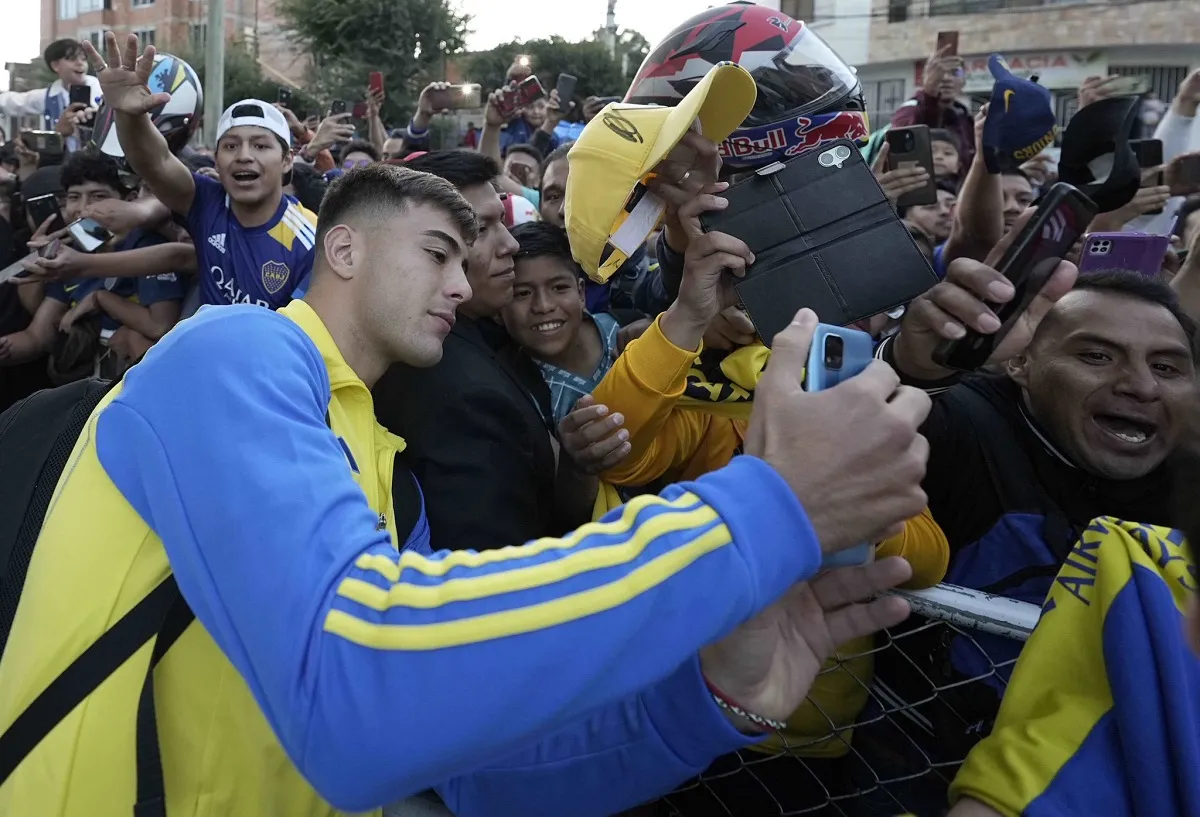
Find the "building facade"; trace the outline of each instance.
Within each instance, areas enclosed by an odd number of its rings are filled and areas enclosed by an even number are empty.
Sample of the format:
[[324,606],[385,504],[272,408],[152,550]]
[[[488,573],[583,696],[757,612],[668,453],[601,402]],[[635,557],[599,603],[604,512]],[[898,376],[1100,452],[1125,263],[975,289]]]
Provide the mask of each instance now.
[[1143,2],[1080,0],[870,0],[867,59],[857,65],[875,125],[886,123],[894,111],[920,87],[923,62],[935,48],[939,31],[959,32],[959,53],[965,58],[966,92],[975,106],[987,100],[993,83],[986,60],[991,53],[1003,54],[1015,72],[1024,76],[1036,74],[1040,83],[1053,91],[1060,123],[1065,125],[1077,107],[1076,90],[1087,77],[1114,74],[1141,77],[1146,88],[1168,102],[1190,69],[1200,66],[1200,4],[1191,0],[1148,0]]
[[298,87],[307,66],[306,59],[288,43],[275,9],[275,0],[41,0],[41,47],[56,39],[70,37],[99,44],[105,31],[112,30],[121,38],[129,33],[138,34],[144,44],[152,44],[164,52],[195,52],[203,49],[208,34],[207,25],[209,2],[224,2],[224,36],[229,40],[241,40],[255,48],[265,75],[278,83]]

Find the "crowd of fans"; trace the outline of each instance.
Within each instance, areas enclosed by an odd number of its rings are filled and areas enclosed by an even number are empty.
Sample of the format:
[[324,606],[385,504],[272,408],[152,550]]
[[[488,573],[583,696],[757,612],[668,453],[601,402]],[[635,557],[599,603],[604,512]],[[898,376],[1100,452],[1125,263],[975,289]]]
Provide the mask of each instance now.
[[[922,86],[889,127],[929,126],[936,201],[895,208],[937,278],[915,301],[856,324],[875,338],[877,364],[821,396],[799,391],[815,318],[806,311],[766,350],[729,284],[755,261],[745,241],[699,227],[737,176],[775,157],[743,162],[693,128],[661,160],[647,186],[666,206],[659,229],[606,280],[587,274],[569,223],[573,199],[606,178],[572,179],[570,109],[600,127],[606,100],[543,98],[505,117],[498,88],[487,99],[482,129],[457,150],[431,150],[428,136],[442,82],[424,89],[410,123],[388,130],[377,89],[366,94],[365,118],[342,112],[306,122],[282,104],[244,99],[223,113],[212,146],[194,143],[195,118],[162,116],[179,60],[109,38],[103,52],[66,40],[49,45],[44,60],[60,79],[48,90],[0,97],[5,112],[44,115],[63,147],[39,153],[18,137],[0,147],[0,266],[21,266],[0,288],[0,412],[39,390],[94,376],[121,382],[89,422],[44,526],[0,667],[0,730],[136,600],[125,596],[171,572],[198,621],[169,652],[156,680],[168,814],[325,814],[390,806],[393,814],[879,815],[1200,814],[1200,663],[1180,623],[1200,581],[1182,535],[1200,521],[1181,481],[1197,434],[1196,323],[1200,318],[1200,178],[1183,170],[1200,151],[1200,69],[1154,117],[1164,156],[1130,197],[1096,216],[1090,230],[1170,235],[1157,276],[1127,269],[1080,276],[1077,244],[982,370],[965,375],[935,363],[939,343],[1000,328],[994,312],[1015,290],[993,267],[1059,171],[1053,150],[995,169],[983,140],[988,111],[964,106],[962,59],[941,49],[926,61]],[[124,813],[142,791],[132,760],[134,693],[102,688],[0,785],[1,813]],[[944,582],[1036,604],[1044,614],[1013,671],[1020,644],[994,637],[910,637],[904,651],[876,651],[877,631],[920,626],[887,588],[925,589]],[[890,163],[886,131],[859,142],[890,202],[930,184],[926,167]],[[821,555],[868,539],[878,545],[870,565],[818,572]],[[867,695],[879,683],[922,725],[916,740]],[[102,249],[86,253],[61,227],[88,218],[108,231]],[[1080,118],[1112,96],[1100,77],[1080,88]],[[721,377],[745,387],[741,404],[717,400]],[[101,150],[94,133],[110,120],[120,150]],[[69,103],[68,87],[94,87],[92,104]],[[534,69],[514,62],[507,80],[519,84]],[[933,677],[947,691],[930,701],[921,687]],[[708,785],[669,791],[707,772]]]

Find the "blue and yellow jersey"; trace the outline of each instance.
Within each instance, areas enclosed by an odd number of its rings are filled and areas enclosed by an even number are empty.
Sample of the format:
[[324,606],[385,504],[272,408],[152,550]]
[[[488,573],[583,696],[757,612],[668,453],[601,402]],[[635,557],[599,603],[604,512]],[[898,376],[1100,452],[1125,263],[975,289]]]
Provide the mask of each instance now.
[[[45,287],[45,296],[73,307],[94,291],[105,289],[123,298],[145,306],[164,301],[175,300],[182,301],[186,293],[186,286],[178,274],[174,272],[136,278],[81,278],[49,283]],[[138,228],[133,231],[114,247],[113,251],[117,252],[166,243],[166,239],[156,233]],[[115,331],[121,325],[103,311],[100,316],[102,329]]]
[[[396,455],[405,444],[377,424],[370,392],[342,357],[317,313],[299,300],[277,312],[242,306],[202,309],[158,342],[92,414],[56,487],[0,666],[0,733],[69,664],[171,572],[197,618],[154,671],[167,804],[170,817],[316,817],[367,811],[436,785],[455,814],[523,817],[612,814],[646,801],[703,770],[714,758],[752,743],[723,717],[706,690],[696,653],[818,569],[822,557],[815,534],[788,484],[761,460],[742,456],[720,472],[639,499],[566,536],[481,553],[465,550],[430,553],[427,524],[396,531],[391,486]],[[55,728],[0,787],[0,814],[61,817],[127,815],[135,797],[135,712],[151,648],[148,643]]]
[[265,224],[252,228],[242,227],[231,209],[228,196],[220,182],[194,173],[195,194],[192,206],[186,217],[187,228],[196,247],[202,304],[247,304],[276,309],[289,303],[297,286],[309,276],[313,262],[317,216],[293,198],[284,195],[274,216]]
[[951,799],[971,797],[1009,816],[1076,815],[1194,817],[1200,813],[1200,662],[1183,639],[1187,603],[1196,601],[1200,580],[1197,567],[1179,531],[1104,518],[1092,521],[1066,559],[1045,602],[1041,619],[1019,658],[992,734],[973,749],[951,787]]

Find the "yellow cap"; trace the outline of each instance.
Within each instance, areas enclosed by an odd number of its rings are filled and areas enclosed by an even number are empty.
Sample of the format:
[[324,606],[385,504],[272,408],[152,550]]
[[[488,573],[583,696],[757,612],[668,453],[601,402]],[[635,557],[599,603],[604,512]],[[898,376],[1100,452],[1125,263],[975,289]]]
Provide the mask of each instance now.
[[565,206],[566,227],[574,257],[591,279],[601,284],[614,274],[658,226],[664,207],[663,202],[645,189],[645,179],[693,127],[716,144],[726,139],[750,114],[756,99],[756,85],[750,74],[737,64],[726,62],[714,66],[674,108],[620,103],[609,104],[588,124],[570,151]]

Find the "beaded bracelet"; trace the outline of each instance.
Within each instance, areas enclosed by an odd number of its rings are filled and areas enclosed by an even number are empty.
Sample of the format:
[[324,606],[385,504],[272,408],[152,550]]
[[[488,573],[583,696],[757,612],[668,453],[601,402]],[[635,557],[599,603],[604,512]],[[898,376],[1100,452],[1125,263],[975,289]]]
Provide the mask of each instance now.
[[705,678],[706,685],[714,701],[718,707],[748,721],[765,731],[782,731],[788,726],[785,722],[776,720],[750,712],[733,701]]

